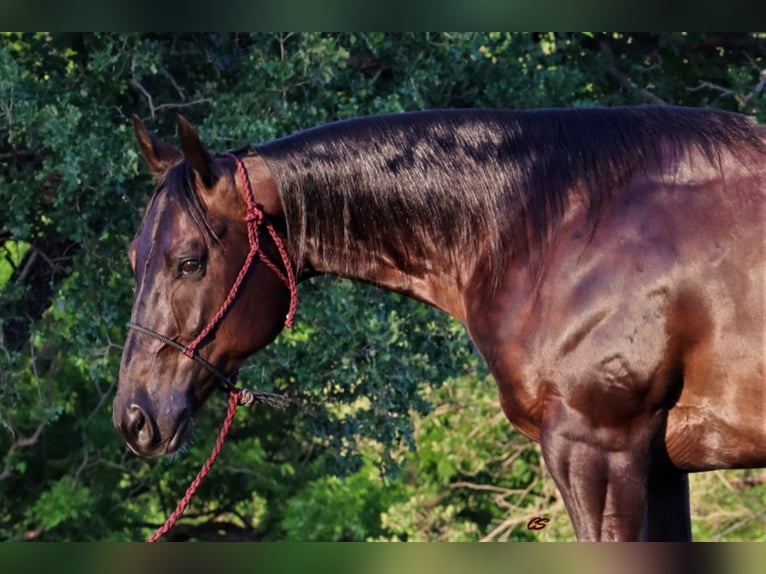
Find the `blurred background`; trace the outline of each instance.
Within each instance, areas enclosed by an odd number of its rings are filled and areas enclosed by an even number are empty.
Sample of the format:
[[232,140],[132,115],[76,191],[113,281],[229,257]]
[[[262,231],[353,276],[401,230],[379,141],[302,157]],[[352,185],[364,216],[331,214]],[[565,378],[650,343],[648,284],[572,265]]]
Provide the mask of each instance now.
[[[535,107],[640,104],[676,104],[730,109],[766,122],[766,33],[281,33],[225,34],[0,33],[0,540],[127,541],[143,539],[164,521],[209,453],[225,412],[225,396],[214,396],[200,414],[193,443],[183,455],[151,462],[132,455],[111,425],[111,410],[122,344],[132,302],[132,280],[126,252],[154,186],[133,139],[129,116],[135,112],[166,141],[175,142],[176,113],[190,118],[211,150],[220,151],[268,140],[325,122],[367,114],[449,107]],[[511,428],[500,411],[493,382],[460,323],[409,299],[335,278],[320,278],[301,284],[297,325],[245,364],[240,377],[251,388],[289,393],[294,402],[284,413],[261,407],[239,414],[222,454],[184,516],[167,537],[173,540],[351,541],[372,540],[435,541],[574,540],[574,535],[558,494],[542,463],[538,447]],[[694,539],[766,541],[766,471],[714,471],[691,476]],[[548,519],[541,530],[526,527],[535,518]]]

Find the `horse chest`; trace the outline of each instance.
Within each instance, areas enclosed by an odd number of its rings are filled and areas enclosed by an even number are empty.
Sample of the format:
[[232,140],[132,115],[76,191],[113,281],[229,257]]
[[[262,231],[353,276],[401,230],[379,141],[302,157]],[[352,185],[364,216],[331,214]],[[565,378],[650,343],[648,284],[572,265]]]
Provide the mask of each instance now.
[[[561,400],[586,416],[593,428],[619,426],[660,407],[673,395],[677,383],[673,366],[667,364],[669,339],[667,326],[671,295],[658,266],[613,265],[611,259],[580,263],[580,273],[575,277],[565,265],[550,271],[551,281],[529,296],[522,296],[521,278],[511,276],[508,284],[514,286],[513,293],[497,303],[492,310],[469,323],[469,331],[497,381],[503,411],[513,424],[530,437],[537,439],[547,400]],[[636,273],[651,278],[637,288]]]

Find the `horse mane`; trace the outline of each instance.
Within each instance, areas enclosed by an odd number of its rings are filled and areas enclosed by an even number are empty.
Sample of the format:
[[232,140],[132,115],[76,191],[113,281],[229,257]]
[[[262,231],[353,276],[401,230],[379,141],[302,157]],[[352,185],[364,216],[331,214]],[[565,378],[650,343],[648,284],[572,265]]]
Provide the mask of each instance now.
[[[158,178],[153,195],[145,214],[151,213],[160,193],[163,189],[168,197],[177,201],[183,211],[189,215],[193,223],[209,247],[215,244],[220,245],[220,240],[208,221],[203,203],[196,189],[194,170],[187,161],[179,161],[168,169]],[[145,224],[143,219],[136,233],[140,233]]]
[[436,248],[456,266],[467,254],[489,253],[498,280],[503,256],[509,250],[530,254],[548,246],[567,207],[571,188],[584,188],[590,208],[598,214],[641,166],[668,166],[693,149],[699,150],[712,162],[718,161],[722,149],[741,142],[760,146],[752,122],[744,116],[720,111],[665,106],[551,109],[524,111],[498,110],[442,110],[371,116],[332,123],[252,147],[267,162],[280,192],[286,214],[290,251],[300,265],[310,244],[324,267],[349,275],[383,260],[392,261],[415,274]]
[[373,116],[331,123],[253,147],[264,158],[277,182],[286,213],[289,244],[296,261],[301,262],[311,241],[323,266],[348,274],[384,259],[416,267],[437,246],[454,263],[489,246],[490,257],[497,264],[507,249],[530,253],[534,247],[545,247],[568,206],[569,192],[575,185],[584,188],[591,209],[599,213],[637,169],[654,161],[667,163],[665,144],[677,158],[692,146],[714,161],[722,148],[743,141],[756,144],[752,121],[741,115],[701,109],[647,106],[615,108],[550,109],[527,111],[493,110],[444,110]]

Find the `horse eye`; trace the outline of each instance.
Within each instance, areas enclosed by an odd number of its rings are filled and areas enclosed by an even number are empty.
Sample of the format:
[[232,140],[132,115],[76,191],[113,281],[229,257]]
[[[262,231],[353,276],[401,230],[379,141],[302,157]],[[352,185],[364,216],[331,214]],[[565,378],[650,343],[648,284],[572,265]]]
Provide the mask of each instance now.
[[190,258],[182,261],[179,268],[180,274],[182,276],[186,276],[197,273],[201,270],[202,266],[201,261],[196,258]]

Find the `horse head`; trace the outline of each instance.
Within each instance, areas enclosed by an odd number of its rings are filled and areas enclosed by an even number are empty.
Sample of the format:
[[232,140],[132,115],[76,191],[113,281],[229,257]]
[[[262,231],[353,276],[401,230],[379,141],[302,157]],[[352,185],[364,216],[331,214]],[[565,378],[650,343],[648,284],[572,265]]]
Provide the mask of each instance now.
[[180,150],[151,135],[140,119],[133,117],[134,130],[143,157],[158,183],[139,230],[130,244],[129,257],[135,280],[135,294],[129,331],[122,354],[117,393],[113,403],[113,423],[137,454],[153,457],[176,451],[189,437],[193,429],[192,416],[219,384],[233,385],[236,372],[246,357],[274,339],[284,326],[286,314],[293,310],[294,286],[291,265],[281,242],[285,230],[277,189],[264,163],[257,156],[241,159],[231,154],[213,155],[206,150],[193,127],[183,117],[179,117]]

